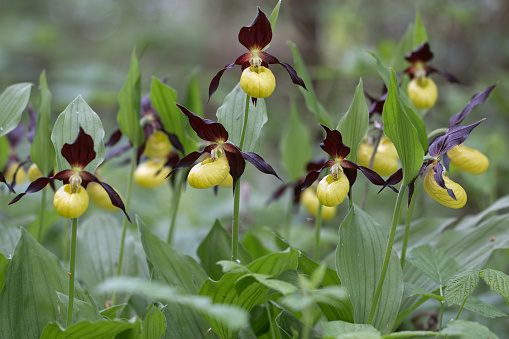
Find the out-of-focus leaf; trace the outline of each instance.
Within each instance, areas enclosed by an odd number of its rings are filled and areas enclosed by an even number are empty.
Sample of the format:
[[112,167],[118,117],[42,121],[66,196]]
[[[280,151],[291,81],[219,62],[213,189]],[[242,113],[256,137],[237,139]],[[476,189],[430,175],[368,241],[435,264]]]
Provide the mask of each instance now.
[[[408,26],[406,31],[394,50],[390,63],[390,66],[399,72],[403,71],[407,67],[411,65],[405,60],[405,55],[409,52],[414,49],[414,24],[410,23]],[[387,85],[389,80],[387,79]],[[374,57],[376,55],[372,54]]]
[[[103,320],[105,319],[99,312],[95,306],[83,301],[78,299],[74,299],[73,310],[73,318],[72,320],[73,324],[78,323],[82,321],[89,321],[93,322],[99,320]],[[62,313],[67,312],[67,307],[69,300],[68,295],[58,292],[56,292],[60,302],[60,309]]]
[[360,144],[362,141],[368,130],[369,124],[369,114],[367,105],[365,99],[362,80],[361,78],[355,92],[354,98],[349,109],[339,122],[337,129],[342,135],[344,144],[350,147],[350,154],[345,158],[356,163],[357,160],[357,155]]
[[40,77],[39,84],[40,82],[40,101],[34,137],[30,151],[30,155],[32,160],[38,167],[44,176],[48,175],[52,169],[54,169],[56,161],[56,157],[55,150],[52,145],[51,138],[51,93],[48,87],[44,70]]
[[5,136],[1,136],[3,137],[0,137],[0,170],[3,170],[7,164],[9,151],[9,145],[6,137]]
[[25,109],[28,103],[32,84],[30,83],[20,83],[7,87],[0,95],[0,137],[8,133],[18,125],[20,121],[22,113]]
[[427,35],[425,27],[423,23],[420,14],[420,12],[417,8],[416,10],[415,25],[413,31],[414,29],[413,36],[413,49],[417,48],[420,44],[424,43],[429,41]]
[[138,60],[137,60],[135,51],[133,49],[130,66],[127,78],[118,96],[119,108],[117,119],[120,129],[124,135],[126,135],[135,149],[144,143],[144,133],[140,123],[141,99],[141,75]]
[[481,275],[483,279],[493,291],[499,294],[505,298],[509,300],[509,276],[502,272],[497,270],[491,269],[486,269],[482,271]]
[[479,270],[467,270],[456,275],[450,279],[447,283],[444,293],[446,300],[450,305],[455,304],[460,304],[464,302],[468,297],[475,289],[479,282]]
[[440,331],[440,333],[452,336],[458,336],[464,339],[477,339],[481,338],[498,339],[498,336],[493,333],[486,327],[478,323],[462,320],[456,320],[450,322],[447,327]]
[[508,315],[501,311],[499,309],[492,305],[484,302],[470,295],[464,305],[464,308],[488,318],[495,318],[507,316]]
[[[415,112],[407,103],[404,103],[403,105],[408,116],[412,124],[415,128],[416,129],[419,140],[419,141],[424,152],[427,152],[429,144],[428,142],[426,128],[425,124],[422,118],[418,115]],[[406,97],[406,94],[403,96]]]
[[377,66],[377,70],[379,74],[382,78],[386,87],[389,88],[390,83],[391,79],[391,71],[386,67],[375,53],[369,52],[368,53],[374,58],[375,58]]
[[[341,225],[339,231],[340,237],[336,255],[336,268],[342,284],[348,291],[353,310],[355,323],[367,323],[372,305],[376,287],[381,273],[387,245],[387,238],[383,229],[376,221],[358,207],[354,206]],[[402,298],[404,288],[402,271],[397,254],[393,249],[389,263],[387,274],[380,295],[380,299],[375,312],[372,325],[384,334],[390,333],[394,325]]]
[[311,158],[311,141],[308,129],[301,121],[295,103],[292,101],[290,105],[290,117],[289,122],[286,126],[281,140],[280,147],[281,161],[287,172],[291,181],[295,181],[304,174],[306,164],[308,163]]
[[283,309],[280,313],[276,318],[276,323],[278,327],[279,333],[282,339],[300,338],[303,334],[305,327],[308,327],[309,335],[308,339],[316,339],[321,338],[319,334],[314,328],[310,328],[303,323],[289,311]]
[[10,261],[9,259],[5,258],[5,257],[1,252],[0,255],[0,293],[2,289],[4,284],[4,280],[5,274],[9,265]]
[[76,338],[85,339],[108,339],[115,338],[116,335],[134,327],[138,325],[126,321],[122,321],[105,321],[93,322],[85,321],[77,323],[66,329],[62,327],[59,323],[51,322],[45,327],[40,339],[72,339]]
[[70,165],[61,153],[62,147],[67,143],[71,144],[76,140],[81,126],[86,133],[91,136],[94,141],[94,150],[97,156],[83,169],[93,174],[96,169],[103,161],[105,153],[105,149],[103,140],[105,133],[100,118],[90,107],[81,96],[77,96],[58,117],[51,135],[51,139],[55,147],[58,171],[66,169],[70,169]]
[[244,237],[244,242],[243,240],[244,247],[251,256],[255,259],[259,258],[268,254],[272,252],[271,251],[265,248],[263,244],[259,238],[254,234],[251,232],[247,232]]
[[[229,136],[229,141],[235,145],[240,147],[241,136],[245,118],[246,94],[242,89],[239,82],[231,92],[226,97],[223,103],[218,109],[216,114],[219,123],[223,125],[227,131]],[[265,102],[263,99],[258,99],[255,107],[250,100],[247,126],[244,144],[242,148],[242,152],[256,152],[259,150],[262,132],[263,127],[268,120]]]
[[305,100],[306,106],[317,118],[322,125],[331,126],[332,122],[328,112],[325,109],[319,102],[318,100],[308,72],[306,68],[303,60],[294,42],[288,41],[288,43],[292,51],[295,63],[295,69],[304,82],[306,86],[307,90],[299,86],[299,89],[303,95]]
[[189,125],[186,117],[176,105],[178,100],[176,91],[155,77],[154,77],[151,84],[150,95],[151,103],[159,114],[164,127],[166,131],[177,136],[184,149],[186,154],[197,150],[196,142],[190,138],[186,131],[186,126]]
[[142,325],[142,330],[139,337],[141,339],[159,339],[163,337],[165,333],[166,329],[166,319],[161,311],[152,303],[147,310],[144,317]]
[[12,257],[14,250],[19,239],[21,234],[20,229],[6,219],[2,218],[0,221],[0,251],[5,257],[10,258]]
[[[221,225],[218,219],[216,219],[210,231],[200,244],[197,250],[197,254],[200,259],[202,267],[212,280],[219,280],[223,274],[223,270],[217,263],[218,261],[231,259],[231,254],[230,249],[232,240],[231,237]],[[246,264],[252,261],[251,255],[245,250],[241,244],[239,244],[239,259],[241,263]]]
[[187,79],[186,89],[185,106],[191,111],[199,116],[203,117],[203,103],[200,94],[200,89],[198,75],[197,77],[198,71],[195,69]]
[[[21,236],[5,275],[4,286],[0,294],[0,338],[39,338],[44,328],[49,322],[58,321],[66,323],[68,313],[59,311],[57,292],[68,293],[68,270],[61,265],[59,259],[34,240],[27,230],[22,229]],[[80,287],[75,286],[75,295],[77,299],[94,302],[86,298]]]
[[417,175],[422,165],[424,153],[416,129],[404,109],[400,101],[399,89],[395,72],[391,69],[391,78],[389,87],[388,96],[383,109],[384,133],[392,142],[396,148],[403,170],[403,184],[408,185]]
[[[355,333],[359,334],[368,335],[368,333],[371,335],[378,335],[372,338],[382,338],[380,332],[370,324],[356,324],[350,323],[343,321],[332,321],[330,322],[322,322],[321,324],[323,331],[323,335],[326,337],[336,337],[341,336],[347,334],[351,334]],[[352,336],[348,336],[348,338],[358,338],[354,336]],[[361,338],[371,338],[370,336],[366,337]]]
[[429,245],[422,245],[412,250],[407,257],[408,261],[418,268],[437,283],[443,286],[448,282],[451,277],[465,270],[456,261],[438,249]]

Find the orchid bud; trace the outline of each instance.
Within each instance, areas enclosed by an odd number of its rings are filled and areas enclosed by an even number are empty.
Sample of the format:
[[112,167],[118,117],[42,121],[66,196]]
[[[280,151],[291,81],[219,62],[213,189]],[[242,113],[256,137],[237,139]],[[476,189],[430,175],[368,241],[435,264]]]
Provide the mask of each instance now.
[[457,145],[447,152],[448,157],[451,159],[451,164],[458,169],[465,172],[473,174],[479,174],[483,173],[488,169],[489,165],[489,161],[487,157],[483,154],[477,150],[461,145]]
[[[316,217],[318,211],[319,205],[319,201],[315,191],[310,187],[302,192],[300,200],[306,209],[312,216]],[[336,207],[322,206],[322,220],[328,220],[333,218],[336,214]]]
[[241,87],[248,96],[255,98],[265,98],[271,95],[274,90],[276,85],[274,76],[272,72],[267,68],[262,66],[254,70],[250,67],[246,68],[242,73],[240,81]]
[[188,177],[188,181],[191,186],[197,189],[204,189],[213,187],[223,182],[227,177],[229,173],[230,169],[228,161],[226,156],[221,156],[214,160],[209,158],[199,163],[193,167],[189,173]]
[[[86,189],[88,193],[90,200],[97,205],[105,209],[111,211],[115,211],[119,208],[113,205],[109,196],[105,189],[99,184],[95,182],[89,182]],[[118,191],[114,190],[120,195]]]
[[160,158],[165,157],[171,152],[172,146],[166,133],[162,132],[163,131],[156,130],[150,136],[147,140],[145,145],[144,154],[149,157],[154,158]]
[[139,165],[136,170],[134,174],[134,178],[137,184],[143,187],[148,188],[154,188],[162,184],[165,180],[171,170],[169,167],[164,167],[165,161],[157,161],[150,159]]
[[15,172],[16,174],[16,183],[23,183],[26,179],[26,172],[24,168],[21,166],[18,170],[19,162],[15,161],[13,161],[7,168],[5,172],[4,171],[4,176],[7,181],[12,182]]
[[428,195],[441,204],[447,207],[455,209],[459,209],[465,205],[467,201],[467,197],[466,193],[462,187],[444,175],[443,177],[446,187],[452,190],[456,198],[456,201],[450,196],[446,189],[442,188],[436,182],[434,178],[434,170],[429,170],[426,175],[424,179],[423,185]]
[[72,192],[70,184],[65,184],[56,191],[54,196],[53,203],[56,210],[60,216],[71,219],[73,218],[77,218],[83,214],[87,210],[89,202],[89,198],[85,189],[80,185],[75,193]]
[[350,188],[348,179],[344,173],[338,173],[339,178],[337,180],[330,174],[325,177],[319,182],[317,190],[317,195],[318,199],[322,205],[331,207],[339,205],[347,196]]
[[38,167],[34,162],[29,168],[28,171],[28,177],[30,182],[32,182],[39,178],[43,176],[42,173]]
[[[383,152],[380,146],[376,152],[373,164],[373,171],[374,171],[381,175],[390,175],[396,171],[399,169],[397,153],[396,152],[396,157],[393,157],[393,153],[389,150],[388,152]],[[374,148],[374,147],[365,143],[361,143],[357,156],[358,164],[365,167],[369,168],[370,163]]]
[[417,108],[424,109],[430,108],[434,106],[436,102],[438,95],[437,88],[433,80],[427,77],[419,78],[416,77],[411,80],[408,85],[407,90],[408,95],[410,99],[414,104]]

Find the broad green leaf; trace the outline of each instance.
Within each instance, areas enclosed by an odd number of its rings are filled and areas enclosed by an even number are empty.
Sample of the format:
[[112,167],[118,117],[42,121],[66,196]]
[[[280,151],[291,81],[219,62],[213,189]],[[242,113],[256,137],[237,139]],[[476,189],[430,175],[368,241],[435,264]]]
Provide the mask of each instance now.
[[0,95],[0,137],[8,133],[18,125],[20,121],[22,113],[25,109],[28,103],[32,84],[30,83],[20,83],[7,87]]
[[244,246],[243,246],[253,258],[253,259],[257,259],[270,253],[271,253],[271,251],[265,248],[263,244],[260,239],[256,235],[251,232],[248,231],[245,235],[243,241]]
[[93,322],[85,321],[77,323],[66,329],[59,324],[54,322],[49,323],[44,329],[40,339],[72,339],[76,338],[85,339],[109,339],[113,338],[118,334],[123,332],[136,326],[137,325],[132,323],[125,321],[103,321]]
[[[425,153],[427,152],[429,144],[428,141],[425,123],[421,117],[415,113],[414,109],[411,108],[405,100],[403,105],[408,116],[412,124],[416,129],[420,144]],[[402,97],[409,100],[406,94],[403,93]]]
[[440,331],[440,333],[449,335],[454,336],[459,336],[463,339],[476,339],[485,338],[494,339],[498,339],[498,336],[493,333],[486,327],[478,323],[462,320],[456,320],[450,322],[447,327]]
[[160,309],[153,304],[151,304],[148,308],[144,316],[142,326],[142,330],[139,337],[141,339],[159,339],[163,337],[165,333],[166,329],[166,319]]
[[502,272],[497,270],[491,269],[486,269],[482,271],[481,275],[483,279],[493,291],[499,294],[508,300],[509,297],[509,276]]
[[413,39],[413,47],[414,49],[418,47],[421,44],[429,41],[427,35],[425,27],[423,23],[420,15],[420,11],[416,8],[416,13],[414,30]]
[[[440,218],[429,216],[424,217],[424,218],[413,221],[410,226],[410,234],[408,242],[407,252],[414,248],[425,244],[429,244],[437,239],[446,228],[456,221],[456,218]],[[394,246],[397,251],[401,251],[405,231],[405,227],[402,225],[397,227]],[[419,183],[416,183],[416,188],[420,189]],[[417,195],[417,192],[413,193]]]
[[309,334],[308,339],[317,339],[321,337],[315,329],[311,328],[300,321],[297,317],[287,310],[283,309],[280,313],[276,318],[276,323],[278,327],[280,337],[283,339],[300,338],[303,336],[304,329],[307,328]]
[[[224,304],[229,304],[239,306],[248,311],[265,298],[266,294],[270,288],[262,284],[252,277],[244,277],[247,273],[228,273],[223,275],[219,281],[207,280],[203,283],[199,294],[212,297],[213,303]],[[249,271],[256,274],[261,274],[275,278],[288,269],[297,269],[299,253],[291,248],[285,251],[273,253],[255,260],[247,265]],[[207,314],[206,317],[211,327],[220,338],[235,338],[238,331],[230,327],[222,321],[219,321]]]
[[[88,218],[79,225],[79,230],[77,242],[77,265],[78,269],[77,274],[84,284],[89,289],[110,277],[116,276],[118,258],[120,251],[120,242],[122,231],[120,221],[109,214],[101,214],[97,213]],[[134,276],[138,275],[138,268],[133,237],[129,234],[126,235],[123,263],[121,274],[127,276]],[[95,294],[93,290],[91,294],[99,307],[101,308],[106,306],[107,302],[111,300],[112,296],[104,294]],[[117,294],[117,303],[127,302],[129,296]]]
[[479,270],[467,270],[456,275],[450,279],[447,283],[444,293],[445,298],[449,305],[456,304],[460,304],[464,302],[468,297],[475,289],[479,282]]
[[499,199],[487,208],[475,215],[466,216],[459,221],[455,226],[455,230],[468,229],[475,227],[478,224],[487,216],[492,215],[497,211],[504,209],[509,208],[509,196],[506,196]]
[[499,309],[492,305],[482,301],[470,295],[464,305],[464,308],[488,318],[493,318],[504,317],[508,315],[501,311]]
[[339,122],[337,129],[342,135],[344,144],[350,147],[350,152],[346,159],[356,162],[357,160],[357,155],[360,144],[368,131],[369,123],[369,114],[367,105],[365,99],[362,80],[361,78],[355,92],[354,98],[349,109]]
[[51,140],[51,93],[48,88],[48,87],[44,70],[40,77],[40,101],[34,137],[31,147],[30,152],[31,159],[38,167],[43,175],[46,176],[54,169],[56,162],[56,155]]
[[12,255],[20,237],[21,233],[19,227],[17,227],[5,218],[0,218],[0,252],[6,257],[10,259]]
[[298,86],[305,99],[306,106],[317,118],[321,124],[328,126],[332,126],[332,122],[328,112],[325,109],[318,101],[315,91],[312,85],[311,79],[300,54],[295,43],[288,40],[288,44],[292,50],[293,55],[295,63],[295,69],[304,82],[306,86],[307,90],[306,90],[300,86]]
[[[73,324],[78,323],[82,321],[89,321],[93,322],[99,320],[104,320],[105,318],[101,315],[96,307],[84,301],[78,299],[74,299],[73,310],[73,318],[72,320]],[[60,304],[60,309],[62,313],[67,313],[67,308],[69,300],[68,295],[56,291]]]
[[133,49],[130,66],[127,78],[118,96],[119,107],[119,111],[117,116],[117,120],[121,131],[130,141],[135,149],[144,143],[144,133],[140,123],[141,99],[141,75],[138,60],[137,61],[135,50]]
[[5,258],[5,257],[1,252],[0,255],[0,293],[2,289],[4,284],[4,280],[5,274],[9,265],[10,261],[9,259]]
[[370,324],[356,324],[350,323],[343,321],[333,321],[329,322],[321,322],[322,327],[324,336],[329,337],[335,337],[340,336],[351,333],[371,333],[379,335],[377,338],[381,338],[380,332]]
[[194,113],[200,116],[203,116],[203,103],[201,98],[200,91],[199,80],[197,75],[199,70],[194,70],[188,78],[187,80],[186,89],[185,107]]
[[410,251],[407,258],[414,266],[418,268],[439,285],[445,286],[449,279],[458,273],[459,273],[465,270],[453,259],[450,256],[436,248],[429,245],[424,245],[417,247]]
[[391,78],[389,86],[388,96],[383,109],[384,133],[392,142],[396,147],[403,171],[403,185],[408,185],[417,175],[422,165],[424,153],[417,132],[415,128],[401,104],[396,73],[391,69]]
[[[376,287],[381,273],[387,245],[387,238],[383,229],[374,219],[354,205],[340,227],[339,232],[340,238],[336,253],[336,268],[343,286],[348,290],[353,310],[355,323],[367,323]],[[379,302],[372,323],[382,334],[390,333],[393,327],[402,298],[404,288],[402,271],[397,254],[393,249],[389,263],[387,274],[382,289]]]
[[369,54],[374,58],[375,58],[377,66],[377,70],[379,74],[382,78],[386,87],[388,88],[390,84],[391,78],[391,71],[387,68],[376,54],[368,51]]
[[[222,260],[231,260],[231,253],[230,249],[232,240],[230,236],[217,219],[206,237],[202,241],[197,250],[197,254],[201,261],[201,265],[210,278],[214,280],[219,280],[223,274],[223,269],[216,263]],[[252,261],[251,255],[239,243],[239,259],[241,263],[246,264]]]
[[[223,103],[218,109],[216,113],[218,120],[225,128],[229,135],[229,141],[240,148],[241,136],[245,118],[246,94],[242,89],[239,82],[231,92],[226,97]],[[258,152],[260,145],[262,132],[262,128],[268,120],[265,102],[263,99],[258,99],[255,107],[251,101],[249,101],[249,106],[248,119],[244,143],[242,151],[247,152]]]
[[5,136],[1,136],[3,137],[0,137],[0,169],[4,169],[6,165],[8,160],[9,150],[9,144],[6,137]]
[[391,67],[400,72],[410,66],[409,62],[404,59],[407,53],[414,49],[414,24],[410,23],[407,28],[403,36],[397,45],[395,49],[390,63]]
[[[68,294],[68,270],[62,266],[59,259],[34,240],[27,230],[22,229],[21,236],[5,275],[4,286],[0,294],[0,338],[39,338],[44,328],[49,322],[58,321],[66,324],[67,313],[59,311],[57,292]],[[75,291],[75,298],[93,302],[85,297],[77,281]]]
[[78,135],[80,125],[84,131],[92,137],[94,141],[94,151],[97,153],[95,159],[86,166],[85,170],[93,174],[98,166],[102,163],[105,153],[105,149],[103,139],[105,133],[100,118],[90,107],[81,96],[77,96],[59,116],[55,124],[51,135],[51,139],[55,148],[57,160],[57,165],[58,171],[71,168],[70,165],[62,155],[61,150],[64,144],[74,142]]
[[155,77],[153,77],[150,92],[151,103],[159,114],[164,127],[166,131],[177,136],[184,149],[185,153],[189,153],[197,149],[195,141],[190,138],[186,131],[186,127],[189,124],[187,118],[176,105],[178,101],[177,92],[172,88],[165,84]]
[[294,101],[292,101],[290,105],[290,117],[289,122],[285,127],[280,144],[281,161],[288,174],[290,181],[295,181],[304,174],[306,165],[311,158],[311,141],[308,129],[301,121]]

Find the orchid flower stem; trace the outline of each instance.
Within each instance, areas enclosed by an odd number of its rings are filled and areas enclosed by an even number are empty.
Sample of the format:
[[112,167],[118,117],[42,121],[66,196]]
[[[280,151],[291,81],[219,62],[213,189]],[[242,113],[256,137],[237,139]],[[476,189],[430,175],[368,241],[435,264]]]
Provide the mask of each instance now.
[[402,183],[398,194],[394,211],[393,216],[387,247],[382,269],[375,292],[368,320],[368,324],[372,324],[375,313],[382,289],[386,274],[388,269],[389,263],[391,256],[395,235],[400,213],[403,200],[404,193],[407,187],[407,186]]
[[75,273],[76,255],[77,227],[78,223],[77,218],[72,218],[72,228],[70,256],[70,260],[69,283],[68,299],[67,320],[67,328],[72,325],[73,310],[73,306],[75,287]]
[[[128,180],[128,187],[127,191],[125,208],[127,213],[129,212],[131,196],[133,178],[137,156],[137,148],[133,146],[133,152],[131,162],[130,170]],[[125,245],[125,240],[127,229],[127,225],[128,223],[127,218],[124,218],[123,223],[123,227],[121,239],[120,250],[117,269],[116,274],[117,277],[120,276],[123,260],[123,256]],[[112,305],[115,305],[116,299],[116,289],[112,295]]]
[[293,196],[289,194],[289,204],[288,204],[286,216],[284,230],[284,235],[285,239],[289,241],[290,240],[291,228],[292,219],[293,211],[293,203],[294,205]]
[[322,219],[322,214],[323,206],[320,202],[319,204],[316,217],[315,230],[315,243],[314,262],[318,262],[319,258],[320,238]]
[[406,255],[411,224],[413,211],[415,201],[415,197],[416,195],[414,190],[414,194],[411,198],[410,204],[407,211],[407,214],[405,222],[405,230],[403,243],[402,248],[401,259],[400,259],[402,270],[404,266]]
[[268,298],[266,298],[265,303],[269,325],[271,333],[271,339],[276,339],[275,330],[273,324],[271,312],[270,310],[271,306]]
[[178,175],[175,185],[175,189],[173,193],[172,203],[171,210],[171,222],[169,231],[167,239],[167,244],[171,244],[173,234],[175,226],[175,223],[179,205],[184,179],[186,175],[186,171],[180,171],[176,174]]
[[46,189],[43,189],[42,192],[41,206],[39,220],[39,226],[37,236],[37,241],[40,243],[42,239],[42,230],[44,226],[44,220],[46,204]]
[[[232,232],[232,250],[231,261],[237,261],[238,257],[238,250],[239,228],[240,202],[240,177],[236,183],[235,187],[234,198],[233,225]],[[249,110],[250,96],[246,94],[245,110],[243,126],[239,147],[242,151],[244,144],[247,127]]]
[[[372,171],[374,164],[374,162],[377,150],[379,146],[383,133],[383,129],[379,129],[379,133],[377,135],[373,150],[373,152],[370,158],[369,167]],[[365,186],[364,195],[361,204],[360,209],[364,210],[366,204],[370,186],[370,182],[368,181],[367,181]]]

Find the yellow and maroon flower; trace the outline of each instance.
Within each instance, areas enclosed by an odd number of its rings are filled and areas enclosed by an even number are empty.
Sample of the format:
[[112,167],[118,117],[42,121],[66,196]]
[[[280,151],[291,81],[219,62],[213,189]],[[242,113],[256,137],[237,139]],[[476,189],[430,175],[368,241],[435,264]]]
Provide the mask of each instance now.
[[90,182],[94,182],[102,186],[108,195],[112,205],[122,209],[128,220],[131,221],[125,209],[124,203],[116,191],[109,185],[101,181],[95,176],[84,169],[96,156],[94,149],[94,142],[91,136],[88,135],[81,127],[78,136],[74,142],[65,144],[62,148],[61,153],[70,165],[71,169],[66,169],[57,173],[53,176],[49,177],[41,177],[32,182],[28,187],[25,192],[17,195],[9,204],[12,204],[20,200],[25,194],[37,192],[41,190],[47,185],[55,180],[63,181],[64,185],[56,193],[54,199],[54,205],[58,213],[63,216],[69,218],[75,218],[83,214],[88,206],[88,195],[85,190]]
[[250,51],[243,54],[237,58],[234,62],[227,65],[221,70],[216,75],[212,80],[209,87],[209,99],[219,86],[219,82],[225,70],[232,68],[236,65],[241,65],[243,71],[241,79],[241,85],[244,91],[253,98],[254,103],[257,98],[261,98],[269,96],[275,88],[275,79],[271,72],[268,68],[270,64],[280,64],[286,69],[294,83],[306,88],[302,79],[298,76],[296,71],[289,64],[280,61],[274,56],[264,51],[272,39],[272,30],[271,25],[265,14],[258,8],[258,13],[251,25],[242,27],[238,36],[239,42]]

